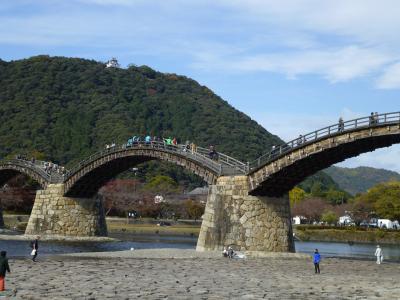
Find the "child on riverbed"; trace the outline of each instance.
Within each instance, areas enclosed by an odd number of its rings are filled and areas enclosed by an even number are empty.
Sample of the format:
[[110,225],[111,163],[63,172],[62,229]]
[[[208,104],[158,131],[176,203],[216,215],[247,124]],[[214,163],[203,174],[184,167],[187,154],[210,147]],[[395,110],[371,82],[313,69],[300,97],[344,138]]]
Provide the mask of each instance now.
[[6,272],[10,273],[10,268],[8,263],[8,259],[6,257],[6,251],[1,251],[0,254],[0,291],[4,291],[5,289],[5,280]]
[[315,251],[313,257],[313,261],[315,269],[315,273],[317,274],[317,273],[319,274],[320,273],[320,269],[319,264],[321,260],[321,257],[318,251],[318,249],[315,249]]

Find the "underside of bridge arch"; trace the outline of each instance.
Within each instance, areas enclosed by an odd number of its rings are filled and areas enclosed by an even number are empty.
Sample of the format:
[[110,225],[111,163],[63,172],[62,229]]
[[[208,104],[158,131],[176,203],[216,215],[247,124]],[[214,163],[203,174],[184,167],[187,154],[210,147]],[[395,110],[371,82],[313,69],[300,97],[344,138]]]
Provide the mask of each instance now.
[[98,191],[105,183],[114,178],[119,174],[139,164],[156,159],[151,157],[144,157],[133,156],[129,157],[124,157],[111,160],[98,166],[93,168],[82,176],[80,178],[80,173],[76,174],[77,180],[75,181],[73,177],[66,182],[65,196],[72,197],[79,197],[90,198],[96,195]]
[[32,171],[23,170],[19,170],[10,168],[8,169],[0,169],[0,187],[1,187],[13,178],[19,175],[25,175],[30,178],[34,180],[43,188],[47,185],[47,184],[46,180],[39,175]]
[[[280,170],[268,176],[252,190],[250,192],[251,195],[258,195],[274,197],[279,197],[285,194],[308,177],[334,164],[349,158],[357,156],[363,153],[370,152],[380,148],[387,147],[400,142],[400,134],[389,134],[391,135],[373,136],[343,143],[333,147],[305,154],[304,157],[280,168]],[[250,175],[250,180],[254,180],[255,176],[259,176],[263,171],[261,169]]]
[[168,153],[153,151],[143,155],[129,155],[122,153],[120,157],[104,157],[85,166],[65,181],[65,196],[72,197],[82,197],[89,198],[95,196],[100,188],[107,182],[119,174],[139,164],[153,160],[166,161],[181,166],[191,172],[203,178],[209,185],[216,181],[217,175],[210,170],[207,169],[195,162],[187,159],[185,157],[175,156]]

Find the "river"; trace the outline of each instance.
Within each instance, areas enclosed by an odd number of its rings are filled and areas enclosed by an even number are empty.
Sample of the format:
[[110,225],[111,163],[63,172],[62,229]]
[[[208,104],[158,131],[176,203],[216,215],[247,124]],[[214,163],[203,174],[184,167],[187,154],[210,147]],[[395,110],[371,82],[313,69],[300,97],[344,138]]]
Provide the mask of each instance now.
[[[85,252],[94,252],[111,251],[128,250],[132,248],[137,249],[171,248],[190,249],[195,249],[197,238],[186,236],[168,236],[124,234],[118,235],[111,236],[121,239],[121,241],[115,242],[69,242],[47,241],[40,241],[39,256],[47,256],[57,254]],[[304,242],[296,241],[296,252],[312,254],[316,247],[323,257],[336,257],[360,259],[375,260],[374,254],[376,245],[370,244],[359,244],[355,243],[351,245],[347,243],[321,242]],[[28,241],[5,240],[0,240],[0,250],[6,250],[9,257],[29,257],[30,249]],[[396,262],[400,262],[400,245],[382,245],[385,260]]]

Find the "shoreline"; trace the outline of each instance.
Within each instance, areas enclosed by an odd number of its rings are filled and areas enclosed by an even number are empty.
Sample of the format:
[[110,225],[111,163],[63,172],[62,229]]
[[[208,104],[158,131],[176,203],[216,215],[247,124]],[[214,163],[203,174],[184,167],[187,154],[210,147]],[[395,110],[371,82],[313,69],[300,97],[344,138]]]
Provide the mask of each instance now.
[[[108,237],[73,237],[69,236],[51,235],[39,235],[41,241],[56,241],[79,242],[116,242],[120,241],[119,239]],[[38,235],[13,234],[0,234],[0,240],[26,241],[34,240]]]
[[[93,252],[86,252],[62,254],[55,255],[55,257],[65,257],[88,258],[130,258],[153,259],[186,259],[209,258],[215,258],[228,259],[223,257],[221,251],[197,251],[193,249],[161,248],[156,249],[145,249],[129,250],[115,251]],[[311,259],[310,255],[302,253],[276,252],[245,251],[244,251],[237,251],[236,254],[244,254],[246,258],[234,258],[238,260],[259,258],[264,259]]]

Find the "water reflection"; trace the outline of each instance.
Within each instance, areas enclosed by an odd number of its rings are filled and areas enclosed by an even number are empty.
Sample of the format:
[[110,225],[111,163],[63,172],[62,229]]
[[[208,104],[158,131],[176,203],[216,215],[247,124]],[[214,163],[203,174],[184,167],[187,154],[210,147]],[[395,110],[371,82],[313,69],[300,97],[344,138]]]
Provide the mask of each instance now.
[[[376,259],[374,255],[376,247],[376,244],[359,244],[355,243],[351,245],[347,243],[321,242],[296,242],[296,252],[307,253],[311,255],[314,251],[316,247],[323,257],[345,257],[363,259],[369,259],[374,260]],[[380,244],[383,251],[384,260],[387,260],[400,262],[400,245],[388,245]]]
[[[39,256],[68,253],[113,251],[128,250],[132,248],[139,249],[169,248],[188,249],[195,249],[197,240],[197,237],[182,236],[148,235],[128,234],[125,233],[111,236],[122,240],[118,242],[58,242],[40,241]],[[357,244],[321,242],[296,242],[296,251],[302,253],[312,254],[316,247],[323,257],[343,257],[375,260],[374,254],[376,245],[372,244]],[[6,250],[9,257],[29,257],[31,251],[29,241],[10,241],[0,240],[0,250]],[[382,245],[385,260],[400,262],[400,245]]]

